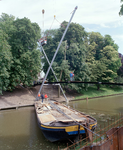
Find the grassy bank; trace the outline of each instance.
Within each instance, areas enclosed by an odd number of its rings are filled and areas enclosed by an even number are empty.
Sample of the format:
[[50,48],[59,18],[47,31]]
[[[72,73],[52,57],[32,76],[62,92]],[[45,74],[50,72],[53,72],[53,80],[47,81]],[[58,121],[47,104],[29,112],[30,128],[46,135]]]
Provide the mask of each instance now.
[[76,96],[75,99],[81,99],[85,98],[89,97],[87,98],[98,97],[105,96],[117,94],[123,94],[123,87],[117,87],[117,86],[110,88],[112,87],[107,87],[103,86],[99,89],[101,90],[97,90],[97,87],[96,86],[92,86],[90,87],[89,87],[87,91],[82,91],[81,93],[83,94],[80,96]]

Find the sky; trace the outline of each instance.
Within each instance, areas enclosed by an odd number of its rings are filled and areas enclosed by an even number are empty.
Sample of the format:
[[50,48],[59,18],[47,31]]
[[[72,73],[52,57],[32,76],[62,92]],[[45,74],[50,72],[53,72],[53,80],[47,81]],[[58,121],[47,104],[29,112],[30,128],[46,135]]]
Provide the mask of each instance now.
[[[72,22],[77,23],[83,26],[87,32],[92,32],[92,31],[101,33],[102,36],[109,34],[117,45],[119,46],[118,52],[122,54],[123,54],[123,16],[119,16],[120,7],[122,3],[118,0],[72,0],[74,1],[68,0],[0,0],[0,16],[3,12],[4,13],[15,16],[15,18],[20,18],[20,19],[25,17],[31,20],[31,22],[36,22],[40,27],[42,30],[50,29],[51,25],[52,25],[52,29],[56,29],[60,27],[60,22],[67,21],[68,23],[71,17],[72,13],[72,12],[75,8],[77,5],[78,7],[72,20]],[[55,14],[56,18],[59,22],[55,21],[53,22]],[[43,8],[45,11],[44,16],[42,13]]]

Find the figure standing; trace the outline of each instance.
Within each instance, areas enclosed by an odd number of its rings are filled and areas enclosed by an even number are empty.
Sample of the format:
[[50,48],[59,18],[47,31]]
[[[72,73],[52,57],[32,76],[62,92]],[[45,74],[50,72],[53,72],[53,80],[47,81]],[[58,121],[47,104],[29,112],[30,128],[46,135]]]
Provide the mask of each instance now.
[[40,93],[38,93],[38,100],[40,100]]
[[70,81],[72,81],[73,73],[71,71],[70,76]]
[[72,71],[70,74],[70,81],[74,81],[74,75]]
[[45,95],[41,94],[42,103],[43,103],[44,97],[44,96]]
[[49,99],[48,98],[47,94],[44,95],[45,100]]

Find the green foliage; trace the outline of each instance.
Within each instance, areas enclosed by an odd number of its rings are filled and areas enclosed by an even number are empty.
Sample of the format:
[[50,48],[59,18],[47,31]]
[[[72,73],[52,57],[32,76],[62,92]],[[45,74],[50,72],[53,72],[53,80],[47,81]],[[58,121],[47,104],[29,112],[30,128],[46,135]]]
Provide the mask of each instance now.
[[105,63],[106,68],[105,75],[103,75],[103,81],[109,81],[107,82],[112,81],[112,83],[117,76],[117,71],[121,65],[121,62],[119,58],[118,57],[118,52],[111,46],[107,46],[103,48],[101,61],[102,61],[104,65]]
[[91,85],[88,89],[87,91],[83,91],[82,89],[82,95],[80,96],[75,97],[75,99],[86,99],[88,97],[89,98],[100,97],[105,96],[118,94],[122,94],[123,92],[122,93],[123,88],[120,86],[121,87],[117,86],[119,87],[115,86],[111,88],[106,86],[101,86],[100,91],[97,91],[96,87],[94,84],[93,86]]
[[[71,23],[69,27],[65,36],[64,40],[68,40],[67,41],[69,47],[71,43],[80,43],[78,44],[82,43],[83,43],[83,42],[87,37],[87,32],[83,29],[85,28],[80,25],[75,23]],[[55,39],[56,41],[60,41],[60,40],[65,29],[63,26],[61,26],[58,31]],[[64,21],[63,23],[62,21],[62,25],[64,25],[66,27],[68,23],[69,22]]]
[[[69,75],[71,71],[74,72],[75,76],[75,78],[74,76],[75,81],[87,81],[110,82],[114,82],[114,81],[117,76],[117,71],[121,65],[120,59],[118,57],[118,46],[114,42],[110,35],[106,35],[103,37],[100,33],[96,32],[92,32],[88,33],[86,31],[85,32],[83,27],[78,24],[74,23],[71,23],[69,27],[64,40],[59,50],[55,60],[53,64],[53,68],[59,80],[69,80]],[[59,29],[48,37],[48,44],[46,48],[45,46],[45,51],[50,61],[51,61],[56,50],[58,44],[60,40],[65,29],[62,25],[61,27]],[[68,88],[74,89],[80,92],[83,87],[87,90],[88,85],[80,84],[73,85],[71,84],[67,86]],[[47,67],[48,69],[48,64],[45,59],[43,59],[44,65],[44,70],[46,73]],[[51,72],[48,78],[51,82],[54,78]],[[66,27],[68,23],[64,21],[62,24]],[[98,90],[99,88],[100,84],[99,86],[98,84]]]
[[[90,77],[89,78],[90,73],[89,68],[86,62],[86,48],[84,44],[84,39],[88,38],[87,37],[87,33],[85,32],[83,27],[78,24],[74,23],[71,23],[69,28],[67,32],[64,40],[62,43],[54,62],[52,66],[56,74],[58,79],[63,81],[68,80],[70,80],[70,75],[69,75],[71,71],[74,72],[75,76],[75,80],[82,81],[89,81]],[[50,35],[48,38],[48,42],[47,47],[44,47],[46,53],[50,61],[51,61],[61,38],[63,33],[65,29],[62,25],[58,30],[52,37]],[[70,83],[69,87],[78,91],[82,90],[80,89],[87,86],[83,84],[77,85],[71,85]],[[43,62],[44,62],[44,66],[43,68],[46,73],[48,66],[48,64],[44,57]],[[55,79],[50,71],[50,75],[48,76],[48,80],[52,81]],[[65,22],[61,23],[65,26],[67,25],[67,22],[63,21]]]
[[[37,50],[37,42],[40,37],[40,29],[38,25],[39,24],[33,23],[32,24],[30,20],[26,18],[21,19],[17,18],[15,21],[15,18],[6,14],[2,14],[1,18],[0,27],[6,34],[8,38],[7,37],[7,41],[8,47],[11,47],[11,49],[7,49],[10,51],[11,57],[10,56],[11,60],[12,63],[9,63],[9,69],[6,69],[6,74],[4,70],[4,72],[7,76],[4,77],[8,80],[8,81],[6,85],[5,86],[6,88],[2,90],[10,89],[8,90],[10,90],[14,89],[17,85],[21,83],[28,86],[31,85],[34,78],[37,78],[37,74],[40,72],[41,68],[41,58],[40,60],[41,54],[39,50]],[[4,50],[2,47],[2,51],[4,51]],[[4,44],[6,45],[5,41]]]
[[119,76],[115,79],[116,84],[117,83],[123,83],[123,77]]
[[9,72],[12,64],[12,55],[10,49],[11,51],[11,48],[7,41],[8,37],[3,31],[3,30],[0,29],[0,95],[2,92],[2,90],[6,90],[6,89],[10,82],[9,80],[10,74]]
[[[121,8],[119,14],[120,16],[123,15],[123,5],[122,3]],[[123,0],[120,1],[123,2]]]
[[56,74],[57,75],[59,80],[64,80],[69,79],[69,74],[70,70],[69,72],[69,66],[70,68],[68,60],[66,60],[66,56],[67,46],[67,41],[63,41],[60,48],[55,62],[56,62],[57,66],[56,64],[56,67],[54,68],[56,71],[55,70]]
[[44,32],[44,36],[49,36],[53,37],[57,34],[58,30],[59,29],[49,29],[51,30],[47,30]]
[[[118,57],[118,46],[114,42],[110,35],[106,35],[103,37],[99,32],[93,32],[87,33],[81,25],[75,23],[71,23],[65,36],[64,40],[61,45],[54,62],[52,66],[55,72],[58,79],[63,81],[70,80],[70,74],[71,70],[74,74],[74,81],[87,81],[110,82],[114,82],[117,77],[117,71],[121,65],[120,59]],[[43,65],[43,70],[46,74],[46,72],[49,66],[46,60],[37,48],[37,42],[40,37],[40,30],[39,26],[35,23],[31,23],[29,19],[25,18],[21,19],[10,16],[6,14],[2,14],[0,21],[0,64],[1,62],[0,71],[0,89],[4,90],[8,89],[11,90],[21,83],[28,86],[32,83],[33,79],[36,78],[41,69],[41,57]],[[68,22],[64,21],[59,29],[54,29],[49,31],[45,31],[44,35],[47,35],[47,44],[44,48],[45,52],[48,57],[50,63],[52,59],[65,29],[63,26],[67,27],[67,23]],[[87,89],[88,85],[84,84],[71,84],[66,86],[79,92],[83,89]],[[49,81],[54,81],[55,79],[51,71],[50,70],[48,77],[47,77]]]
[[113,82],[114,80],[117,76],[117,71],[121,65],[121,61],[118,56],[118,47],[114,42],[110,35],[105,35],[105,37],[104,37],[99,33],[98,33],[93,32],[89,33],[88,45],[87,46],[88,51],[87,54],[87,58],[86,60],[88,64],[91,71],[91,81],[106,82]]

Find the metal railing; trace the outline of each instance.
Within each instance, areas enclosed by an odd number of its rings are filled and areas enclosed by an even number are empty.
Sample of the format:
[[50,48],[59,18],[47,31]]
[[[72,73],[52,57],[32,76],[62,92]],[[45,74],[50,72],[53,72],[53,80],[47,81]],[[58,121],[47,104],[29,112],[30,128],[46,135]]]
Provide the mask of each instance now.
[[[89,137],[87,137],[83,139],[82,138],[81,136],[80,139],[78,142],[74,142],[73,144],[68,146],[68,145],[67,143],[67,147],[61,150],[84,150],[84,148],[89,146],[91,150],[91,147],[99,145],[102,145],[104,143],[114,135],[120,128],[121,127],[123,126],[123,116],[120,112],[118,115],[110,119],[111,120],[106,123],[109,125],[107,125],[104,123],[103,127],[101,124],[98,131],[97,130],[95,135],[93,135],[93,141],[91,142],[88,141]],[[117,129],[109,135],[106,134],[112,129],[115,128]],[[97,136],[96,135],[96,134],[100,135],[99,137]],[[58,150],[60,150],[60,147],[58,147]]]

